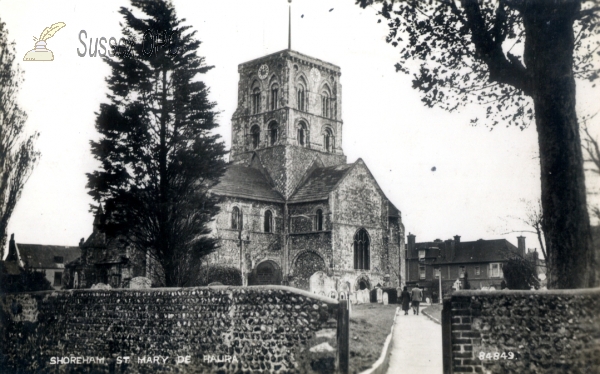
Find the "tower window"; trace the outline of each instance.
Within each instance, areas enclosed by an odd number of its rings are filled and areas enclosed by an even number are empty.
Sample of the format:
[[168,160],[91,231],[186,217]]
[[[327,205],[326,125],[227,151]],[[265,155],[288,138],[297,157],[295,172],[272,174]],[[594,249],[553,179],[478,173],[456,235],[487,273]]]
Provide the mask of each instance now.
[[332,131],[328,127],[325,131],[324,138],[324,151],[332,153],[334,149],[334,137]]
[[370,270],[370,240],[367,232],[365,229],[361,229],[354,235],[354,268],[360,270]]
[[274,122],[269,125],[269,142],[271,146],[275,145],[278,139],[278,126],[276,122]]
[[298,129],[298,133],[297,138],[298,140],[298,144],[303,147],[307,145],[307,128],[305,123],[304,122],[300,122]]
[[306,111],[306,103],[305,90],[304,88],[301,84],[298,88],[297,93],[297,102],[298,110],[302,111]]
[[273,232],[273,218],[272,213],[270,210],[266,210],[264,216],[264,232],[269,233]]
[[260,141],[260,128],[258,125],[254,125],[251,130],[252,148],[255,149],[259,147]]
[[315,231],[322,231],[323,229],[323,212],[321,209],[317,209],[315,213]]
[[252,97],[252,113],[255,114],[259,113],[260,109],[260,89],[257,87],[256,86],[253,90]]
[[279,85],[275,84],[271,87],[271,110],[274,110],[278,108],[278,86]]
[[323,92],[321,98],[322,104],[321,102],[322,116],[325,117],[329,117],[330,115],[330,100],[329,95],[327,92]]
[[235,230],[239,230],[242,229],[242,215],[240,209],[237,207],[233,207],[231,217],[231,228]]

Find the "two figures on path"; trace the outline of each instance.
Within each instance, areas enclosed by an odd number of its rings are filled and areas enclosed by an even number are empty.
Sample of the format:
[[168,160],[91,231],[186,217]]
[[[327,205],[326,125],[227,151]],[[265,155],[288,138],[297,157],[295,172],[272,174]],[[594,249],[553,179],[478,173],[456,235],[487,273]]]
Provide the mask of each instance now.
[[419,315],[419,305],[422,299],[423,295],[422,290],[418,286],[413,288],[409,294],[406,285],[401,295],[402,306],[402,310],[404,310],[406,316],[407,314],[408,316],[409,304],[412,304],[413,314]]

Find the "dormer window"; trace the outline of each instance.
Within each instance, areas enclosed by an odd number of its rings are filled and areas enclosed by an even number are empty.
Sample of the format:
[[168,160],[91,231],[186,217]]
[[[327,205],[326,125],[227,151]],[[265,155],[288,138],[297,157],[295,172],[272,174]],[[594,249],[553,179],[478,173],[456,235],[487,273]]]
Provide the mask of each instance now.
[[54,256],[54,262],[58,264],[62,264],[64,261],[64,260],[63,256]]

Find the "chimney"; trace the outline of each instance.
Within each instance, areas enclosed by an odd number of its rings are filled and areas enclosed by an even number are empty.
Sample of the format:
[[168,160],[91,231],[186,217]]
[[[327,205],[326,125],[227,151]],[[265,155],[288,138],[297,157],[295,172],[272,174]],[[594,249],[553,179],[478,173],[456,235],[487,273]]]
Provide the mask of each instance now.
[[455,244],[459,244],[460,242],[460,240],[461,236],[457,235],[455,235],[454,238]]
[[80,249],[83,245],[85,241],[84,238],[81,238],[79,244]]
[[414,234],[410,233],[407,235],[408,247],[409,254],[410,256],[410,251],[412,251],[415,247],[416,236]]
[[13,233],[9,242],[9,248],[7,257],[5,261],[8,262],[12,261],[13,262],[19,262],[19,258],[14,237],[14,233]]
[[521,257],[524,257],[525,255],[526,246],[525,241],[526,238],[523,236],[519,236],[517,237],[518,241],[518,252]]

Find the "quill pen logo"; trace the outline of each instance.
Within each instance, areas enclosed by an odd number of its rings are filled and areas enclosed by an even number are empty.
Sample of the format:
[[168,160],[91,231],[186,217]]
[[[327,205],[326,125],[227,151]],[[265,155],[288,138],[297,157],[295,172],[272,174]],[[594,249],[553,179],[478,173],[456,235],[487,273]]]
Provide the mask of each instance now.
[[22,61],[53,61],[54,57],[52,51],[46,48],[47,43],[46,41],[52,37],[57,32],[61,29],[67,25],[63,22],[57,22],[48,27],[43,30],[39,38],[34,37],[35,44],[35,48],[27,52]]

